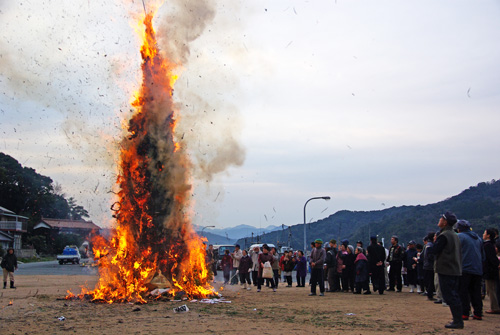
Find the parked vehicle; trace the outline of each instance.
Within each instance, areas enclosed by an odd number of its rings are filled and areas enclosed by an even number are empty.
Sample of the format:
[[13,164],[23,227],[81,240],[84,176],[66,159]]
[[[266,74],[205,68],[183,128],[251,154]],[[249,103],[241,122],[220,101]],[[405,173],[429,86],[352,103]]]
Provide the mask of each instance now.
[[66,246],[64,249],[62,254],[57,256],[57,261],[58,259],[59,264],[69,263],[70,262],[74,264],[79,264],[81,257],[78,247],[74,246]]
[[[255,247],[259,247],[260,250],[262,250],[262,246],[267,243],[259,243],[260,244],[255,244],[251,245],[249,249],[247,250],[249,251],[253,250]],[[275,245],[271,243],[268,243],[266,244],[270,247],[268,248],[272,248],[276,246]]]
[[293,248],[291,247],[283,246],[279,249],[279,253],[282,254],[286,252],[293,251]]

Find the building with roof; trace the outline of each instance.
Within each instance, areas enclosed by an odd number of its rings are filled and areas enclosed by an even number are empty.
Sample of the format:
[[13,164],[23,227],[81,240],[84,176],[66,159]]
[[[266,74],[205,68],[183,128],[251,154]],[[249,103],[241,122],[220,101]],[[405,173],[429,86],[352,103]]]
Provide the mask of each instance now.
[[16,250],[20,250],[22,246],[21,238],[23,233],[27,233],[27,226],[28,218],[23,216],[17,215],[12,211],[0,206],[0,244],[4,250],[9,247],[12,247]]
[[39,223],[35,225],[33,229],[36,231],[43,232],[53,237],[59,234],[75,234],[81,236],[83,239],[88,240],[95,235],[99,235],[100,227],[95,224],[91,221],[80,220],[62,219],[43,218]]

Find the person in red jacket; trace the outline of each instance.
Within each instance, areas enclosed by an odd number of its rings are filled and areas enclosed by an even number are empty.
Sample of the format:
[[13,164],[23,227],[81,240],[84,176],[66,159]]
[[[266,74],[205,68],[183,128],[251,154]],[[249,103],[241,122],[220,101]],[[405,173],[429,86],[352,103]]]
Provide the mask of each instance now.
[[224,284],[227,284],[229,281],[230,277],[230,273],[232,269],[232,259],[228,250],[226,248],[224,256],[222,256],[221,261],[221,267],[223,271],[224,280]]

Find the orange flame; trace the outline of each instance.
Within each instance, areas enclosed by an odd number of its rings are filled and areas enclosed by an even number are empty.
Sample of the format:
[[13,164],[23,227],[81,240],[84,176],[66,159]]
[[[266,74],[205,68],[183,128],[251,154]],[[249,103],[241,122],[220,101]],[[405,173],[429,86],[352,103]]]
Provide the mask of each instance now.
[[[83,288],[78,298],[89,297],[94,301],[110,303],[128,301],[147,303],[146,297],[153,287],[155,278],[166,278],[166,285],[170,286],[169,293],[173,295],[181,291],[191,298],[202,298],[217,293],[208,283],[209,275],[205,261],[205,246],[194,230],[185,212],[189,202],[191,186],[188,182],[190,163],[184,150],[174,139],[175,123],[174,106],[172,98],[174,84],[177,77],[171,72],[176,66],[162,57],[158,49],[152,22],[153,14],[148,14],[144,19],[145,32],[141,49],[143,81],[131,104],[136,109],[128,125],[129,136],[121,141],[120,172],[116,182],[119,186],[118,200],[112,207],[116,221],[116,231],[109,242],[101,238],[94,240],[93,253],[99,264],[100,279],[92,291]],[[67,299],[76,297],[69,290]]]

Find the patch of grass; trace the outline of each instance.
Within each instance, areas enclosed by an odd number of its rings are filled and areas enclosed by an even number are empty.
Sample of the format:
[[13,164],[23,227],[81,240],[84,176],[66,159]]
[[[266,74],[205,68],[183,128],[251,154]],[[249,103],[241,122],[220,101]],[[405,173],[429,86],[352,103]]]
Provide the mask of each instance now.
[[36,295],[36,298],[40,300],[46,300],[50,299],[50,296],[45,294],[38,294],[40,295]]

